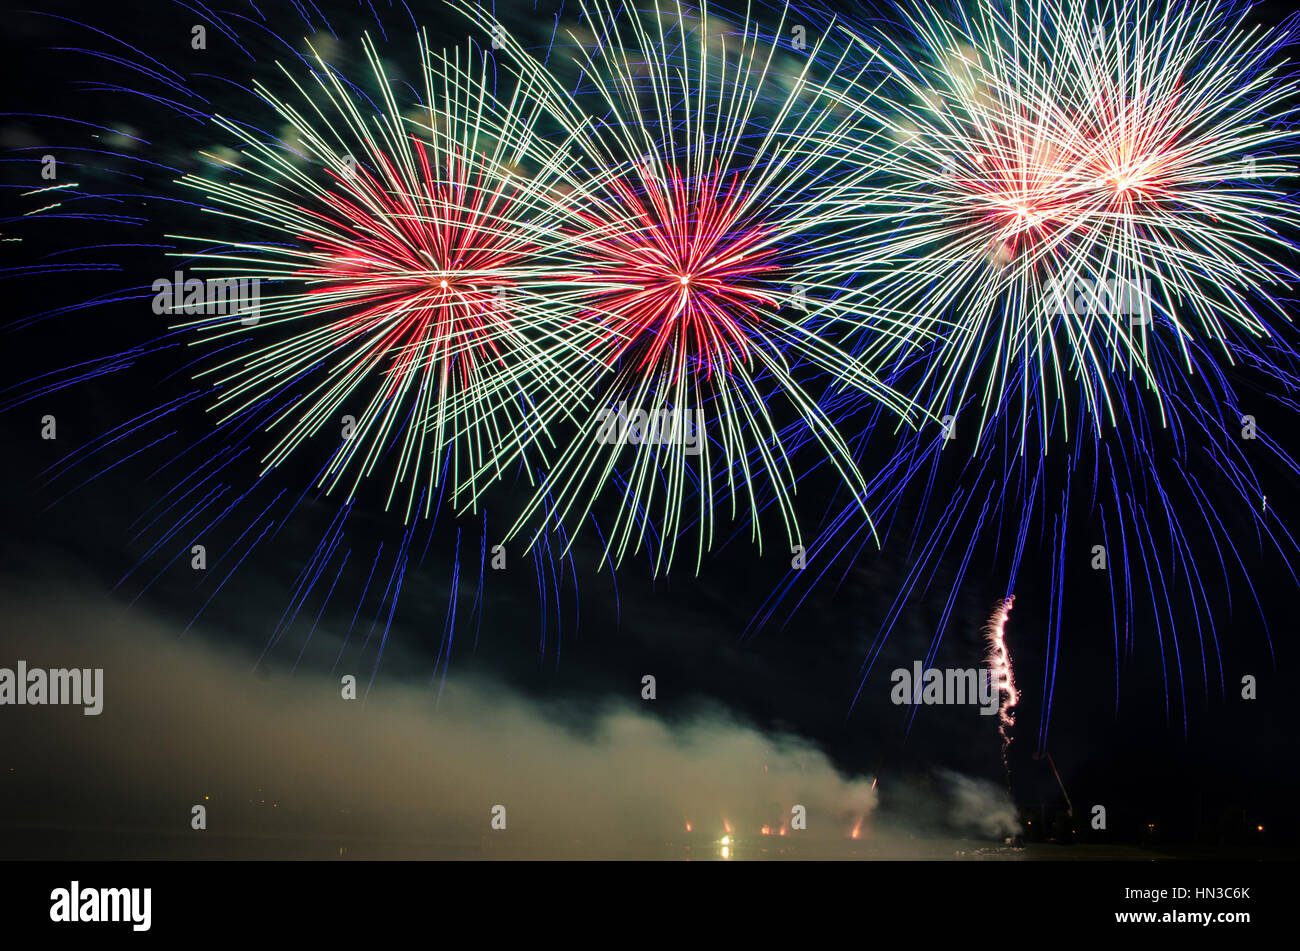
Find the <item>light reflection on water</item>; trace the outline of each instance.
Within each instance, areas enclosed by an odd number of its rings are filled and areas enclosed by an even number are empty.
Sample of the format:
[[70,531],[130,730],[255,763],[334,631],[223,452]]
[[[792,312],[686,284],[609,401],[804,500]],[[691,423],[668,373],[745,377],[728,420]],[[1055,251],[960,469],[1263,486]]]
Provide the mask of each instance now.
[[342,839],[335,836],[205,836],[201,838],[141,831],[136,834],[87,829],[7,830],[0,851],[0,858],[75,860],[151,859],[343,860],[548,860],[718,861],[1009,860],[1057,856],[1034,855],[1035,849],[1015,849],[984,841],[899,837],[832,840],[797,837],[684,834],[671,840],[627,840],[616,842],[575,838],[546,840],[516,835],[433,841],[403,841],[388,839]]

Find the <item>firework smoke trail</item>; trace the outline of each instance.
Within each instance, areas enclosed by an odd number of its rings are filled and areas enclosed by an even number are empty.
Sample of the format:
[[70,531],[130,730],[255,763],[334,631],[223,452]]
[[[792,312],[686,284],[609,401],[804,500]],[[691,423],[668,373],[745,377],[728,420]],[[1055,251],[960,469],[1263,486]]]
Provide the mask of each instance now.
[[1009,731],[1014,725],[1014,709],[1020,698],[1016,688],[1009,650],[1006,643],[1006,627],[1014,601],[1014,595],[1010,595],[997,608],[986,625],[986,637],[988,648],[986,655],[986,663],[992,683],[1000,698],[999,713],[999,731],[1002,741],[1003,766],[1007,767],[1007,752],[1011,739]]
[[[724,504],[762,550],[761,509],[774,507],[792,548],[800,544],[790,435],[776,417],[787,412],[856,496],[866,485],[843,440],[804,389],[798,369],[814,369],[867,396],[914,426],[921,418],[911,401],[877,379],[873,358],[886,340],[850,355],[833,342],[834,324],[858,321],[860,302],[842,288],[862,267],[853,226],[844,229],[835,199],[868,172],[856,167],[843,176],[825,176],[849,120],[837,117],[828,98],[813,94],[808,71],[821,46],[809,51],[803,73],[779,84],[769,75],[777,48],[748,17],[737,27],[664,1],[631,13],[597,1],[582,6],[589,38],[573,37],[585,84],[577,96],[558,84],[551,70],[495,23],[488,23],[516,70],[550,89],[547,110],[577,146],[587,185],[565,202],[575,288],[586,295],[577,315],[590,351],[609,372],[602,402],[555,461],[510,535],[527,533],[538,516],[553,524],[584,520],[603,493],[618,494],[617,516],[607,541],[615,562],[650,545],[655,571],[670,569],[680,535],[696,530],[696,571],[711,546]],[[595,437],[603,418],[624,408],[651,420],[692,420],[699,443],[689,451],[684,439],[640,439],[632,446]]]
[[[1300,380],[1294,330],[1269,316],[1281,312],[1278,280],[1290,274],[1294,198],[1274,185],[1294,175],[1296,81],[1275,64],[1296,30],[1246,30],[1231,7],[1182,7],[1168,20],[1104,3],[1007,11],[985,4],[967,19],[900,11],[901,29],[879,37],[870,28],[850,32],[897,86],[845,106],[870,116],[863,146],[886,143],[896,160],[861,211],[880,223],[877,246],[898,255],[896,292],[916,291],[921,321],[933,316],[939,341],[901,354],[894,380],[924,380],[916,396],[955,425],[948,432],[895,435],[880,429],[871,410],[838,394],[823,401],[859,455],[884,445],[894,458],[870,484],[871,504],[899,512],[914,503],[908,574],[862,665],[864,684],[910,597],[930,584],[949,555],[956,567],[938,636],[951,616],[970,565],[985,552],[997,558],[1004,591],[1029,583],[1035,543],[1047,550],[1051,591],[1039,750],[1047,743],[1070,559],[1090,558],[1096,541],[1109,553],[1105,582],[1113,608],[1116,712],[1120,666],[1134,655],[1134,628],[1150,628],[1158,643],[1167,717],[1187,722],[1188,693],[1199,674],[1205,698],[1225,689],[1224,654],[1215,622],[1241,585],[1273,642],[1252,579],[1252,559],[1295,578],[1296,539],[1264,504],[1269,476],[1292,477],[1300,468],[1271,435],[1241,438],[1259,411],[1295,412]],[[1145,267],[1192,300],[1181,316],[1161,297],[1140,321],[1090,304],[1076,313],[1048,314],[1041,306],[1056,275],[1104,275],[1108,266]],[[751,631],[789,610],[868,551],[852,505],[832,509],[808,552],[815,571],[792,573],[755,617]],[[1018,196],[1052,212],[1034,228],[991,213],[995,202]],[[1098,181],[1097,164],[1140,154],[1136,190]],[[1095,521],[1098,533],[1082,547],[1065,530],[1079,509]],[[1259,156],[1251,178],[1245,158],[1269,145],[1277,155]],[[1039,57],[1047,49],[1073,53],[1047,65]],[[1015,239],[998,261],[997,237]],[[887,228],[884,218],[914,210]]]

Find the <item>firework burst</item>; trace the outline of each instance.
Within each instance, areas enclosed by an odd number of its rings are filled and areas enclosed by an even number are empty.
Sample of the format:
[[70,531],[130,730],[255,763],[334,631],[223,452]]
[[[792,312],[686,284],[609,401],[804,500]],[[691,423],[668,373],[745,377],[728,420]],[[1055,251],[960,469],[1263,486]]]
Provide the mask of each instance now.
[[[574,182],[565,207],[578,323],[589,351],[610,371],[602,402],[555,462],[513,532],[526,531],[538,512],[557,523],[582,519],[610,486],[619,505],[608,543],[616,559],[652,544],[656,570],[670,567],[678,537],[696,529],[696,565],[713,544],[718,511],[726,504],[762,548],[759,512],[772,504],[793,548],[800,540],[790,448],[804,433],[856,495],[866,485],[844,442],[804,388],[803,373],[819,371],[915,423],[920,418],[911,402],[878,379],[872,361],[882,342],[851,356],[834,342],[835,325],[857,322],[861,301],[846,288],[861,265],[853,226],[843,227],[834,201],[864,173],[824,174],[850,121],[814,90],[809,74],[821,46],[809,50],[801,72],[776,82],[771,73],[778,46],[747,18],[739,27],[664,2],[636,15],[596,2],[583,7],[588,37],[573,36],[585,84],[575,96],[559,85],[545,65],[507,36],[503,45],[516,70],[552,90],[547,109],[576,145],[584,174]],[[595,435],[610,414],[631,415],[632,440],[602,439]],[[659,438],[638,420],[666,420],[686,438]]]
[[[1294,249],[1286,236],[1295,216],[1292,196],[1282,190],[1293,170],[1295,84],[1277,55],[1296,33],[1245,28],[1236,7],[1181,6],[1133,11],[1107,1],[1059,6],[980,4],[967,16],[901,12],[902,28],[881,38],[869,29],[848,31],[883,77],[878,96],[862,83],[842,103],[863,119],[862,148],[883,161],[881,179],[845,207],[868,217],[880,262],[869,276],[874,291],[913,311],[934,338],[900,350],[898,371],[949,424],[940,435],[879,432],[872,418],[854,429],[855,452],[886,444],[893,460],[870,485],[872,505],[915,505],[910,567],[864,664],[864,681],[910,599],[952,565],[940,638],[971,570],[988,554],[999,566],[998,588],[1020,588],[1038,573],[1032,551],[1042,547],[1043,585],[1050,588],[1039,742],[1045,750],[1072,565],[1090,564],[1112,604],[1117,711],[1119,669],[1133,655],[1136,632],[1146,630],[1158,644],[1167,715],[1186,724],[1189,692],[1225,688],[1225,650],[1217,623],[1238,585],[1258,608],[1252,561],[1294,577],[1295,539],[1264,501],[1270,474],[1288,478],[1298,467],[1274,437],[1253,431],[1256,412],[1293,413],[1300,386],[1293,329],[1277,319]],[[848,504],[824,524],[808,551],[818,570],[789,577],[754,620],[761,625],[788,598],[861,556],[868,542]],[[1107,283],[1152,288],[1139,308],[1106,306]],[[846,432],[864,408],[838,398],[822,402]]]
[[[58,334],[100,346],[103,325],[112,325],[113,350],[6,387],[0,413],[67,389],[79,403],[135,407],[110,427],[89,436],[38,475],[51,505],[129,472],[153,497],[128,527],[120,548],[136,559],[123,565],[116,589],[133,603],[182,579],[196,595],[187,630],[223,601],[240,603],[253,565],[300,564],[285,611],[270,631],[261,659],[288,650],[296,664],[322,628],[346,630],[336,661],[376,675],[413,581],[451,558],[444,627],[434,668],[445,676],[466,619],[475,639],[489,601],[482,592],[491,539],[486,514],[467,525],[436,521],[443,499],[474,472],[500,473],[547,432],[540,422],[582,396],[566,369],[597,365],[578,347],[565,348],[552,304],[544,258],[556,151],[537,138],[527,88],[500,89],[466,52],[433,53],[422,37],[418,71],[424,91],[389,78],[369,36],[361,42],[370,71],[350,76],[328,64],[344,61],[340,43],[303,8],[303,19],[225,12],[211,21],[249,57],[229,77],[189,71],[198,60],[139,59],[113,52],[124,38],[50,14],[87,34],[99,84],[119,94],[131,125],[107,127],[69,118],[58,123],[94,132],[80,147],[59,150],[60,178],[75,168],[79,179],[31,192],[30,223],[62,221],[61,262],[24,270],[57,278],[53,301],[90,271],[121,272],[144,282],[123,286],[116,277],[97,296],[52,307],[14,323],[15,329],[59,318]],[[258,310],[217,314],[172,296],[170,328],[159,331],[156,274],[174,269],[265,284]],[[538,598],[541,651],[558,650],[577,586],[572,562],[556,556],[546,540],[531,553]],[[390,474],[389,500],[405,519],[379,519],[351,496],[361,477]],[[308,58],[271,29],[314,33]],[[94,234],[88,263],[70,257],[84,234]],[[313,490],[353,479],[331,503]],[[141,411],[141,380],[164,395]],[[340,449],[339,424],[348,413],[360,418]],[[244,146],[210,145],[214,128]],[[282,439],[261,464],[267,431]],[[244,89],[245,67],[264,81]],[[213,115],[216,101],[238,120]],[[27,348],[33,367],[45,347]],[[194,387],[191,374],[216,385]],[[132,153],[148,143],[151,159]]]
[[1248,29],[1232,7],[1190,4],[1135,9],[1111,0],[1006,7],[984,0],[966,17],[952,21],[933,11],[902,13],[901,39],[851,36],[884,73],[888,98],[862,86],[839,93],[841,102],[864,119],[862,145],[888,173],[851,200],[873,223],[874,293],[916,313],[918,326],[932,326],[941,340],[926,375],[938,404],[957,405],[974,390],[985,423],[1015,384],[1024,427],[1037,426],[1045,439],[1056,404],[1067,403],[1078,389],[1093,430],[1116,420],[1116,380],[1136,379],[1164,409],[1157,349],[1178,351],[1186,373],[1193,372],[1192,340],[1213,343],[1228,360],[1233,342],[1268,337],[1267,315],[1283,313],[1277,296],[1295,275],[1283,259],[1290,246],[1282,233],[1297,222],[1294,207],[1275,183],[1294,176],[1294,136],[1289,127],[1298,88],[1276,60],[1290,32]]
[[[563,154],[536,134],[537,107],[526,86],[495,98],[485,71],[461,66],[462,53],[435,56],[420,39],[425,104],[404,114],[372,43],[364,43],[378,92],[374,103],[320,59],[306,84],[289,77],[304,101],[297,106],[257,87],[291,133],[275,141],[254,140],[243,150],[233,179],[189,175],[181,181],[201,193],[213,210],[263,234],[260,240],[201,252],[195,268],[262,282],[274,290],[263,296],[259,323],[251,332],[243,319],[183,321],[215,342],[252,336],[259,344],[208,368],[203,375],[215,379],[222,422],[279,395],[293,394],[269,427],[279,438],[263,462],[269,470],[320,437],[332,448],[319,484],[352,497],[362,479],[385,466],[391,471],[388,505],[397,498],[404,515],[428,514],[444,479],[456,504],[526,455],[570,405],[581,402],[593,374],[586,354],[566,339],[560,282],[547,250],[554,240],[551,187]],[[249,127],[218,119],[227,130],[245,137]],[[338,441],[339,421],[349,415],[355,423]],[[210,245],[212,240],[187,234],[189,241]]]

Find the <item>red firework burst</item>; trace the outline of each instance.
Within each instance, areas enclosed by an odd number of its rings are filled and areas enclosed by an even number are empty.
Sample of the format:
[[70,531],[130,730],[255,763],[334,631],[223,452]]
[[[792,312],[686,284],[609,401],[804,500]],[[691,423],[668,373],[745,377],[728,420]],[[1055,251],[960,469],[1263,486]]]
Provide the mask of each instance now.
[[1143,202],[1153,203],[1173,196],[1171,185],[1177,182],[1189,153],[1178,144],[1186,130],[1186,118],[1179,115],[1181,83],[1176,83],[1172,92],[1129,97],[1116,90],[1093,103],[1089,134],[1080,136],[1076,147],[1081,180],[1093,188],[1093,197],[1100,205],[1117,214],[1129,214],[1141,210],[1134,207]]
[[637,370],[659,367],[666,357],[668,377],[674,381],[690,368],[699,369],[708,380],[716,369],[727,371],[735,360],[749,360],[752,329],[762,321],[762,307],[776,307],[776,299],[761,286],[773,277],[775,252],[766,229],[747,220],[745,195],[733,176],[729,181],[716,171],[691,179],[673,169],[665,179],[640,166],[635,181],[611,181],[611,195],[598,212],[579,211],[576,240],[592,263],[576,280],[591,287],[592,312],[604,325],[594,344],[611,364],[634,348],[641,348]]
[[523,231],[499,227],[512,196],[499,179],[492,181],[461,152],[446,151],[443,166],[435,175],[423,143],[414,138],[411,152],[418,160],[417,176],[402,175],[382,151],[373,155],[384,181],[362,167],[346,178],[334,176],[343,193],[327,193],[322,200],[333,214],[302,209],[303,217],[321,226],[302,234],[314,261],[295,275],[315,283],[306,292],[321,302],[305,315],[337,314],[335,344],[341,347],[361,337],[374,357],[392,356],[385,397],[392,397],[423,367],[437,366],[444,386],[453,373],[461,386],[469,386],[487,361],[501,364],[506,357],[499,341],[514,334],[505,296],[516,286],[510,271],[539,253]]
[[1002,130],[996,145],[976,154],[972,167],[953,186],[966,190],[973,215],[992,229],[991,253],[996,264],[1005,265],[1028,250],[1046,246],[1059,230],[1073,223],[1073,209],[1068,180],[1062,176],[1059,166],[1059,148],[1051,142],[1030,140],[1021,129]]

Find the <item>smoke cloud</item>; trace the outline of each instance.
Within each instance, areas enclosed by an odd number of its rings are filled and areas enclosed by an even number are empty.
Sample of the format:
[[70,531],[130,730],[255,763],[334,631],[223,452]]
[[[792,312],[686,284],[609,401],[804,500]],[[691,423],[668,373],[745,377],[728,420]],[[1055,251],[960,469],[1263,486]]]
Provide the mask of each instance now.
[[[590,717],[522,698],[494,684],[449,677],[445,684],[401,682],[382,671],[366,701],[343,699],[342,675],[355,673],[363,694],[369,671],[305,670],[262,678],[253,674],[255,658],[196,631],[183,635],[146,614],[83,593],[85,587],[41,596],[5,591],[1,664],[104,669],[103,713],[92,718],[71,707],[8,707],[1,750],[6,821],[18,827],[7,848],[47,854],[53,837],[66,837],[68,854],[80,854],[103,833],[107,855],[120,854],[125,833],[147,855],[363,855],[367,857],[656,857],[691,824],[697,835],[788,824],[796,803],[807,810],[805,840],[843,839],[876,805],[870,780],[843,778],[820,750],[795,737],[764,735],[715,708],[671,724],[647,713],[632,686],[628,703],[608,704]],[[206,809],[207,830],[190,828],[195,805]],[[495,806],[505,806],[506,831],[490,828]]]

